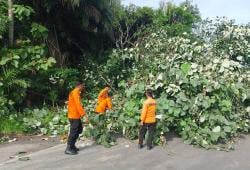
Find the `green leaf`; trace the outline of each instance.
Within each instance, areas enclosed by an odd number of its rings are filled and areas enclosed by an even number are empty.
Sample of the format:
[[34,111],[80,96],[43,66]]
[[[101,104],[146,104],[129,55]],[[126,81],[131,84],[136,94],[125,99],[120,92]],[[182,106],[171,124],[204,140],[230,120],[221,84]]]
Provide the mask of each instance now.
[[220,126],[216,126],[215,129],[214,127],[212,131],[216,133],[219,133],[221,131],[221,127]]
[[204,145],[208,145],[208,142],[206,140],[202,140],[202,144]]
[[205,116],[201,116],[199,120],[202,124],[204,122],[206,117]]
[[230,66],[230,61],[229,60],[225,60],[222,62],[222,66],[225,68],[229,68]]
[[9,60],[10,62],[11,58],[5,57],[3,57],[0,61],[0,65],[5,65]]
[[230,126],[225,126],[224,129],[224,131],[230,133],[232,130]]
[[185,75],[190,71],[191,67],[191,64],[189,63],[184,63],[181,65],[181,69],[182,71]]

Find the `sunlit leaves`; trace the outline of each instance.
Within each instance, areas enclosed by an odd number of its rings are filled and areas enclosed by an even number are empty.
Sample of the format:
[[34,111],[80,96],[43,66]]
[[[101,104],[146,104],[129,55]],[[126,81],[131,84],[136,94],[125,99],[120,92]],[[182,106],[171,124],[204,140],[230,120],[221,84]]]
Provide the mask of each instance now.
[[13,8],[14,8],[13,13],[14,11],[14,16],[20,21],[21,21],[25,19],[29,19],[29,18],[34,12],[34,11],[31,7],[22,5],[14,5]]
[[[210,148],[214,145],[225,142],[242,131],[249,131],[249,123],[245,122],[246,118],[243,101],[247,100],[246,89],[249,88],[248,69],[245,69],[242,61],[244,57],[233,58],[227,53],[223,52],[226,48],[223,46],[217,46],[218,42],[228,43],[220,36],[206,39],[210,41],[194,41],[185,35],[177,37],[169,37],[167,31],[163,30],[157,30],[145,37],[141,43],[132,48],[125,49],[122,53],[125,56],[130,56],[129,59],[132,60],[139,53],[143,60],[134,60],[135,64],[133,71],[132,84],[122,84],[126,91],[129,95],[127,99],[136,105],[136,100],[141,100],[136,89],[136,87],[144,83],[148,87],[153,88],[159,97],[158,102],[158,113],[162,115],[157,129],[162,132],[165,127],[176,129],[177,132],[181,134],[186,143],[199,145],[206,148]],[[242,36],[235,36],[234,43],[238,43],[245,39],[245,43],[249,43],[247,32],[243,34],[238,29],[238,33]],[[233,54],[239,50],[232,47],[230,49]],[[248,53],[242,51],[242,54],[250,55]]]

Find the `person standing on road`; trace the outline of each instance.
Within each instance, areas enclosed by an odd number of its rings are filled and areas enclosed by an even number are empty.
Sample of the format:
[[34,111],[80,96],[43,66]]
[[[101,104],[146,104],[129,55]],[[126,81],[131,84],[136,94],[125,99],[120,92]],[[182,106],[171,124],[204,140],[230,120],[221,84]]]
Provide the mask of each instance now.
[[88,122],[88,119],[84,109],[81,103],[81,93],[84,89],[84,86],[82,82],[81,81],[77,83],[75,88],[71,91],[68,97],[68,117],[70,124],[70,132],[68,138],[67,147],[65,151],[65,154],[72,155],[74,155],[78,153],[79,149],[77,148],[76,148],[75,144],[79,136],[79,134],[81,134],[83,129],[81,119],[81,117],[85,117],[85,122]]
[[107,109],[112,109],[112,105],[111,98],[109,96],[109,92],[110,88],[109,85],[105,85],[107,86],[102,90],[101,91],[98,96],[97,106],[95,110],[95,112],[101,115],[102,114],[104,114]]
[[147,144],[147,149],[150,150],[152,149],[152,143],[155,131],[156,123],[156,102],[154,98],[153,100],[152,90],[148,89],[149,90],[146,90],[145,94],[147,98],[143,105],[143,108],[141,114],[140,120],[139,139],[139,149],[143,148],[143,140],[147,131],[148,131],[148,136],[146,144]]

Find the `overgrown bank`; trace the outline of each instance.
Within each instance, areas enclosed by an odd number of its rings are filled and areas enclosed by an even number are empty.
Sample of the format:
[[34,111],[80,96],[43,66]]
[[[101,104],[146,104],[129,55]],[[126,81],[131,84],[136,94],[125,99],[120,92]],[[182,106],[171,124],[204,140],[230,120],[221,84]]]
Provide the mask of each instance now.
[[[21,17],[19,26],[29,31],[18,35],[18,45],[14,48],[0,47],[0,54],[3,56],[0,61],[1,68],[0,93],[1,122],[1,131],[5,133],[15,132],[52,134],[56,135],[66,133],[68,129],[64,100],[66,100],[68,91],[73,87],[74,81],[80,78],[85,82],[87,88],[83,100],[85,108],[90,118],[91,125],[86,128],[85,135],[95,138],[98,143],[108,146],[114,143],[114,133],[132,139],[137,138],[139,117],[145,89],[149,87],[153,89],[158,103],[158,114],[160,118],[157,124],[157,131],[155,143],[159,144],[164,143],[164,135],[171,130],[179,134],[186,143],[208,148],[212,148],[217,145],[230,143],[231,139],[241,133],[249,132],[249,120],[250,116],[249,101],[249,84],[250,29],[248,25],[242,26],[235,25],[232,21],[220,20],[215,22],[205,21],[196,25],[192,30],[186,28],[176,35],[169,31],[179,28],[179,24],[172,27],[161,25],[154,25],[146,29],[139,30],[133,43],[106,53],[103,58],[87,57],[75,67],[56,67],[54,58],[49,56],[49,50],[46,42],[49,30],[40,24],[34,23],[29,25],[32,9],[22,6],[16,7],[23,9],[21,14],[27,14],[26,18]],[[99,88],[107,82],[112,86],[114,111],[108,112],[105,121],[99,122],[98,116],[93,111],[96,103],[96,99]],[[28,109],[21,106],[27,106],[36,104],[38,109]],[[7,28],[0,31],[0,39],[6,35]],[[182,23],[183,19],[177,18],[178,22]]]
[[[250,33],[248,27],[243,27],[235,26],[225,21],[219,23],[225,26],[223,32],[212,31],[210,36],[216,37],[209,40],[204,36],[198,37],[187,33],[177,37],[169,37],[167,32],[163,29],[155,31],[150,30],[151,33],[143,38],[140,42],[133,47],[122,50],[115,50],[110,56],[110,58],[105,65],[99,67],[102,73],[95,69],[96,65],[89,66],[89,76],[86,76],[86,81],[102,76],[108,82],[118,82],[119,87],[114,91],[113,98],[114,111],[107,112],[105,121],[99,122],[98,116],[93,112],[96,102],[94,93],[83,99],[84,105],[90,118],[91,125],[86,128],[85,135],[95,138],[98,143],[108,146],[114,142],[113,134],[120,134],[130,139],[136,139],[138,134],[138,123],[143,97],[144,90],[149,87],[153,89],[158,103],[158,109],[157,114],[161,115],[157,125],[157,133],[155,143],[159,144],[162,142],[162,138],[169,130],[173,130],[181,136],[186,143],[197,145],[207,148],[212,148],[218,146],[218,144],[229,144],[231,139],[244,132],[249,132],[249,78],[249,68],[247,65],[249,61],[249,37]],[[67,130],[66,110],[60,111],[56,115],[45,117],[48,111],[44,110],[35,110],[27,113],[30,115],[34,114],[33,118],[23,120],[30,129],[36,129],[42,133],[60,134]],[[223,47],[226,41],[228,48]]]

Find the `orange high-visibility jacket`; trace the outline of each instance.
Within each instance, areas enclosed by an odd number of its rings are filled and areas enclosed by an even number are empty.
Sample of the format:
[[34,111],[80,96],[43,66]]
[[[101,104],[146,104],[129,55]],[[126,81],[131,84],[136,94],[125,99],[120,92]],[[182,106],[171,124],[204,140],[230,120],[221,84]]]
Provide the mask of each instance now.
[[81,93],[79,88],[76,88],[70,92],[68,99],[68,118],[71,119],[79,119],[86,114],[84,109],[81,103],[81,99],[80,94]]
[[99,113],[103,113],[107,110],[105,109],[111,109],[112,107],[111,99],[108,95],[108,88],[104,88],[99,94],[98,97],[97,108],[96,106],[95,112]]
[[154,99],[150,98],[149,98],[144,102],[143,107],[143,109],[142,110],[140,119],[145,123],[155,123],[156,121],[156,101]]

